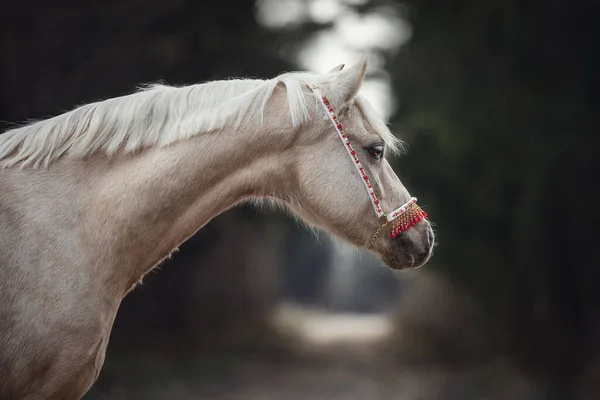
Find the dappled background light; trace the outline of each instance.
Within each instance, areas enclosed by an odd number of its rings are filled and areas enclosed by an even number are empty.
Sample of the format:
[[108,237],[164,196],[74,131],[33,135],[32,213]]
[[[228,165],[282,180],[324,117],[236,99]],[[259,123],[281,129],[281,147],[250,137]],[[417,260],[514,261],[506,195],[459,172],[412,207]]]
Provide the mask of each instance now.
[[351,6],[364,5],[369,1],[323,0],[306,1],[302,0],[263,0],[257,2],[257,20],[267,28],[275,30],[285,30],[311,23],[327,25],[325,28],[311,35],[290,58],[296,64],[302,69],[317,72],[325,72],[342,63],[350,64],[365,54],[368,58],[368,75],[361,93],[371,102],[383,117],[388,118],[395,112],[396,100],[391,88],[389,75],[386,68],[384,55],[398,50],[403,43],[410,39],[410,26],[400,14],[399,8],[392,4],[376,7],[369,11],[361,13]]

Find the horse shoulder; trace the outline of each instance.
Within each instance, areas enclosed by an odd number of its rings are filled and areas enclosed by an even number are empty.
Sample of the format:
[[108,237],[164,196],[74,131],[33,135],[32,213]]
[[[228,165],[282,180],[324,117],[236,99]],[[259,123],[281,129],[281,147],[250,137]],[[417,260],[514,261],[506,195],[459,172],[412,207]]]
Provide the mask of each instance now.
[[[17,187],[4,170],[0,170],[0,256],[0,375],[0,399],[80,398],[96,379],[102,365],[110,332],[120,299],[107,298],[97,291],[101,284],[83,280],[81,275],[90,275],[86,270],[91,262],[83,253],[76,257],[68,253],[70,240],[67,226],[54,226],[44,222],[44,212],[35,210],[40,204],[24,198],[35,196],[27,187]],[[78,257],[80,265],[73,264]]]

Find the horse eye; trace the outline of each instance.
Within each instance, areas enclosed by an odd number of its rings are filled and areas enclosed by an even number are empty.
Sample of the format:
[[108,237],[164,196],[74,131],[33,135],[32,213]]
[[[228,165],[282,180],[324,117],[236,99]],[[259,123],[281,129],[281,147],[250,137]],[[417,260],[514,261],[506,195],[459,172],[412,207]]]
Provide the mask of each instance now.
[[382,145],[375,145],[367,149],[370,151],[369,152],[374,159],[378,160],[382,158],[384,153],[384,146]]

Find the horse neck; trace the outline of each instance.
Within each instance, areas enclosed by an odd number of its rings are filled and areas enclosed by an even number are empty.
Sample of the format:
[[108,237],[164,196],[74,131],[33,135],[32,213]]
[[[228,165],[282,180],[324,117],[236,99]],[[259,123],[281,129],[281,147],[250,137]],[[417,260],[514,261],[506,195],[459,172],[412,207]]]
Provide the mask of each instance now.
[[163,148],[153,148],[134,156],[120,156],[103,167],[96,178],[90,199],[92,217],[86,220],[87,234],[95,237],[92,242],[98,252],[111,251],[108,263],[110,268],[118,268],[119,279],[127,290],[145,274],[183,242],[213,218],[234,205],[248,198],[277,195],[288,190],[291,156],[291,134],[274,133],[267,130],[241,131],[225,131],[202,134],[188,140]]

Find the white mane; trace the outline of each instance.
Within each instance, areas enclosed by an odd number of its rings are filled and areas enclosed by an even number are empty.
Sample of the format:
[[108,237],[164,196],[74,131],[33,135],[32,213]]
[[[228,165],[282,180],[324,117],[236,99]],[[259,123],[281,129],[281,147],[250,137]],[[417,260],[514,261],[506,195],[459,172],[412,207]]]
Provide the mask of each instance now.
[[[264,109],[276,86],[280,83],[285,84],[290,118],[294,127],[304,123],[309,116],[302,84],[325,83],[332,78],[332,74],[320,75],[298,72],[284,74],[269,80],[244,79],[217,81],[181,87],[161,85],[150,85],[133,94],[88,104],[49,119],[40,121],[10,130],[0,136],[0,167],[10,167],[15,165],[39,167],[46,166],[66,154],[76,157],[81,157],[102,151],[110,156],[120,149],[128,152],[154,146],[165,146],[197,134],[227,127],[239,127],[243,120],[262,123]],[[392,135],[383,121],[374,112],[364,99],[357,97],[357,101],[363,111],[365,117],[393,151],[399,150],[400,141]]]

